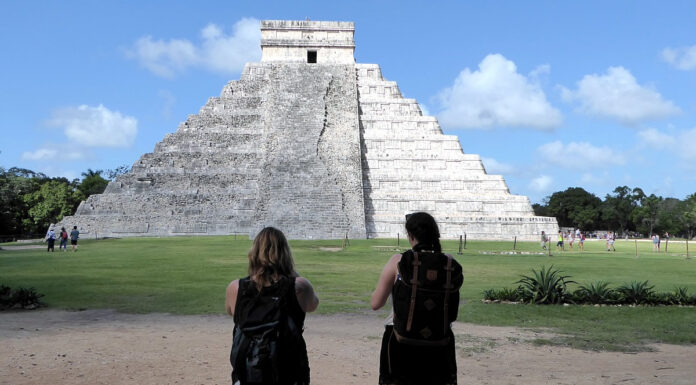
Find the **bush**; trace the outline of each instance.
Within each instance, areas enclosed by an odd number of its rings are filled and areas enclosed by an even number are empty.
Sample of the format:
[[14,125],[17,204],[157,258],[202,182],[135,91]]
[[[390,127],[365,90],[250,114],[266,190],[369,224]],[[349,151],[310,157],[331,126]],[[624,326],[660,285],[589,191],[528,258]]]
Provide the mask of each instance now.
[[535,304],[559,304],[568,302],[570,295],[567,290],[567,284],[576,282],[567,279],[571,276],[561,275],[561,271],[554,269],[552,266],[547,269],[543,267],[538,271],[532,269],[533,275],[527,276],[522,276],[522,279],[518,281],[520,285],[522,301]]
[[590,284],[587,286],[580,286],[573,294],[573,301],[577,303],[600,304],[610,304],[617,303],[620,298],[619,294],[616,290],[609,288],[609,282],[598,281]]
[[667,293],[666,298],[666,304],[675,305],[691,305],[696,304],[692,301],[695,297],[689,296],[687,287],[676,287],[672,293]]
[[654,286],[649,286],[647,280],[642,282],[635,281],[621,286],[616,289],[620,296],[620,300],[622,303],[635,305],[642,304],[654,304],[654,300],[656,297],[654,290]]
[[483,292],[484,296],[484,300],[495,301],[521,302],[522,296],[523,289],[520,287],[513,289],[507,288],[503,288],[499,290],[491,289],[486,290]]
[[8,287],[0,284],[0,310],[18,307],[25,309],[34,309],[43,305],[43,304],[40,300],[44,295],[36,292],[35,288],[20,288],[13,291]]

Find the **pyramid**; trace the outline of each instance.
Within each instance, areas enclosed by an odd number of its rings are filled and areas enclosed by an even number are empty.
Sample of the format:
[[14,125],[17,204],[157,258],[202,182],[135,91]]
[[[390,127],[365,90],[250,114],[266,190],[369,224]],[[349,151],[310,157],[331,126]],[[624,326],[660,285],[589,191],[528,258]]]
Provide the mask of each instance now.
[[110,182],[103,194],[93,195],[81,203],[73,216],[65,217],[58,226],[77,226],[86,237],[166,236],[179,235],[255,234],[264,226],[276,226],[292,239],[325,239],[393,237],[403,233],[404,215],[416,211],[428,211],[438,220],[443,238],[456,238],[465,233],[469,239],[538,239],[542,230],[551,235],[559,230],[555,218],[534,216],[528,197],[511,195],[502,176],[487,174],[478,155],[463,153],[458,137],[443,134],[436,118],[423,114],[416,100],[403,97],[396,82],[385,80],[378,65],[354,63],[354,26],[353,22],[293,21],[262,21],[262,61],[246,64],[239,80],[229,82],[218,97],[210,98],[197,115],[193,115],[133,164],[131,171]]

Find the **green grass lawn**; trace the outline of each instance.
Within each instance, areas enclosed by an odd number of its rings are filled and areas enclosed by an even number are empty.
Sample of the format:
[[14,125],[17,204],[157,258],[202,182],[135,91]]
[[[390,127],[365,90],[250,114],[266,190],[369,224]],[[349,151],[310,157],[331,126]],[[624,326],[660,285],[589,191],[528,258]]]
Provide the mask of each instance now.
[[[617,252],[607,252],[602,241],[586,241],[585,252],[552,250],[552,256],[542,253],[537,242],[517,242],[515,249],[529,254],[505,254],[513,249],[513,241],[505,242],[468,241],[462,255],[457,255],[458,241],[446,241],[442,246],[464,266],[465,281],[461,291],[460,321],[491,325],[519,326],[536,329],[551,328],[562,337],[536,342],[568,345],[588,349],[631,351],[645,349],[645,343],[658,342],[682,344],[696,344],[696,308],[642,307],[549,306],[486,304],[481,303],[483,289],[513,287],[522,274],[528,274],[532,268],[552,265],[582,284],[601,280],[610,282],[612,287],[632,281],[650,280],[657,291],[672,291],[675,286],[686,286],[691,294],[696,293],[696,259],[686,259],[685,243],[670,243],[668,253],[653,253],[651,242],[638,242],[638,259],[634,241],[616,241]],[[134,313],[161,312],[180,314],[219,314],[224,312],[224,291],[230,280],[246,275],[247,255],[251,242],[247,239],[230,237],[190,237],[96,240],[83,240],[77,253],[39,250],[0,251],[0,283],[12,287],[35,287],[49,307],[67,309],[111,308]],[[369,299],[383,265],[398,247],[394,239],[378,240],[352,240],[345,250],[336,251],[326,250],[342,246],[340,241],[291,241],[298,272],[313,283],[321,299],[319,313],[369,312]],[[401,240],[401,249],[407,245]]]

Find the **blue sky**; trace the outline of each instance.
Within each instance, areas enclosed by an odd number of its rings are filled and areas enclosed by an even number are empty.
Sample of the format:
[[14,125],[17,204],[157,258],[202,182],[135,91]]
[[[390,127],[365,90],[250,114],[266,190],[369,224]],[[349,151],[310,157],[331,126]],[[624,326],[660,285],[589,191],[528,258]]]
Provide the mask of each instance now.
[[25,167],[52,176],[78,177],[87,169],[110,169],[135,162],[190,115],[195,113],[230,80],[238,79],[245,62],[260,60],[258,21],[266,19],[355,21],[356,62],[379,64],[386,78],[397,82],[404,96],[417,99],[429,114],[438,118],[445,133],[459,136],[464,152],[480,154],[489,173],[504,175],[512,194],[528,195],[534,203],[555,191],[578,186],[602,197],[619,185],[642,187],[646,192],[682,199],[696,189],[696,3],[687,1],[460,1],[456,2],[390,1],[311,2],[307,1],[70,1],[0,2],[0,53],[0,167]]

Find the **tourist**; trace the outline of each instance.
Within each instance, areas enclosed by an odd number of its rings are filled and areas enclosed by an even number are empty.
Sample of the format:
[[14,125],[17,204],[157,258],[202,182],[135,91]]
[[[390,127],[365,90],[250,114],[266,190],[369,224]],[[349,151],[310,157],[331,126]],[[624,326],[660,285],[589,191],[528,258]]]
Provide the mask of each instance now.
[[659,236],[655,233],[652,234],[653,251],[655,252],[659,252]]
[[68,234],[65,228],[66,227],[62,227],[61,230],[59,237],[60,240],[59,249],[65,252],[67,249],[67,244]]
[[53,228],[51,226],[48,231],[45,238],[48,244],[47,247],[47,252],[54,252],[54,247],[56,236]]
[[567,238],[569,242],[568,242],[570,250],[574,249],[573,248],[573,244],[575,240],[574,238],[574,234],[572,230],[569,230],[567,234]]
[[459,290],[463,280],[462,267],[452,256],[441,253],[440,234],[434,218],[427,213],[419,212],[407,216],[406,231],[412,249],[400,254],[393,255],[384,267],[371,298],[371,308],[376,311],[384,306],[391,294],[393,311],[386,324],[381,347],[379,384],[423,384],[440,385],[457,383],[457,369],[454,336],[450,326],[457,316],[459,301]]
[[557,250],[564,250],[564,239],[562,231],[559,230],[558,235],[558,241],[556,246],[557,248]]
[[78,241],[80,232],[77,230],[77,226],[74,226],[73,229],[70,234],[71,243],[72,251],[74,252],[77,250],[78,246]]
[[542,250],[546,250],[547,248],[546,244],[547,242],[547,237],[544,230],[543,232],[542,230],[541,235],[541,244]]
[[[280,379],[280,384],[297,385],[310,384],[308,356],[302,333],[306,313],[314,311],[318,307],[319,301],[310,282],[296,273],[290,248],[285,236],[280,230],[268,226],[258,233],[248,254],[248,277],[231,281],[227,288],[225,305],[228,314],[234,317],[235,326],[234,339],[230,360],[233,367],[232,378],[234,384],[267,383],[269,374]],[[269,335],[275,335],[277,340],[273,340],[275,356],[263,356],[254,354],[266,350],[261,345]],[[264,334],[260,338],[252,333],[263,327],[273,332]],[[274,371],[265,366],[273,363],[278,363]],[[251,348],[252,343],[257,349]],[[276,329],[279,333],[273,333]]]
[[584,243],[586,238],[584,233],[581,233],[579,237],[579,241],[578,246],[580,251],[584,251]]
[[615,233],[611,232],[610,231],[607,235],[607,251],[614,250],[612,251],[616,251],[614,244],[615,244]]

